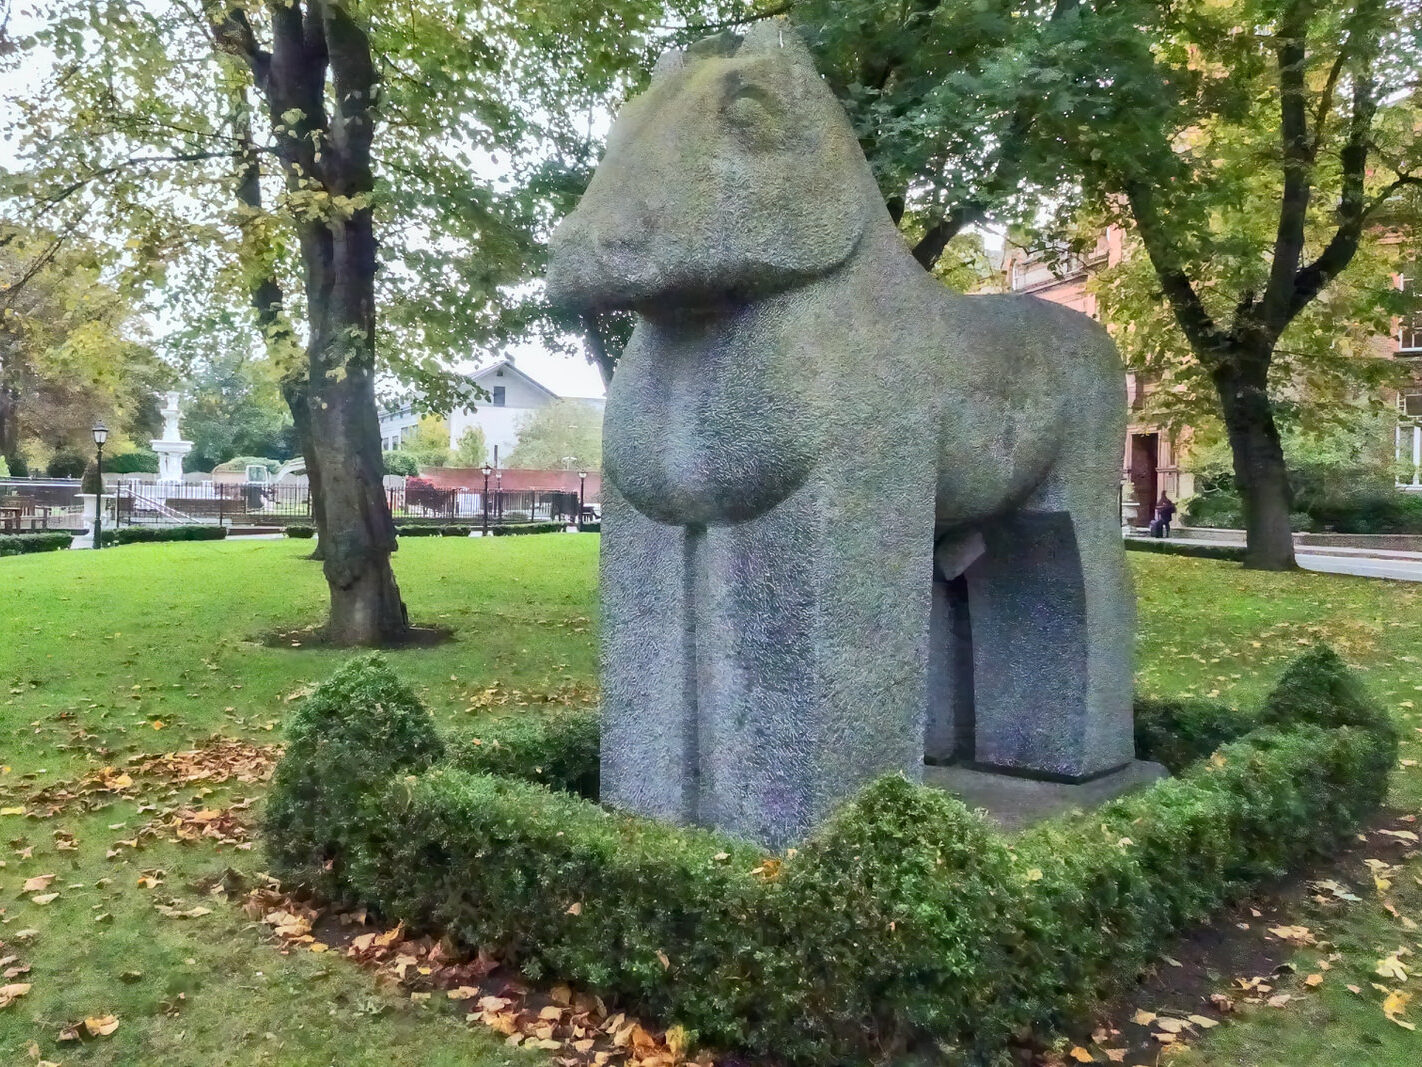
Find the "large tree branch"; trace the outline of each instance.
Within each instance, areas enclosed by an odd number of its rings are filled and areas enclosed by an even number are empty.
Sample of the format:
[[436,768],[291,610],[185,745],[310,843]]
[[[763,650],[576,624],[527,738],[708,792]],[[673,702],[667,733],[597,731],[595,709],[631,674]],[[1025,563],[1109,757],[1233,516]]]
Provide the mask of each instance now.
[[1403,176],[1379,198],[1369,199],[1366,192],[1367,166],[1372,127],[1378,104],[1377,86],[1372,67],[1374,46],[1360,51],[1358,66],[1352,77],[1352,105],[1347,138],[1340,151],[1342,184],[1337,212],[1339,223],[1333,237],[1313,262],[1297,270],[1278,328],[1279,333],[1352,261],[1358,249],[1369,215],[1411,179]]
[[1260,320],[1271,340],[1276,339],[1286,323],[1294,281],[1303,253],[1308,206],[1311,198],[1312,155],[1307,118],[1306,53],[1308,21],[1313,12],[1313,0],[1293,0],[1281,17],[1275,47],[1278,68],[1283,184],[1270,273],[1260,307]]
[[220,18],[210,23],[214,46],[220,51],[240,57],[248,65],[258,89],[264,95],[268,93],[272,58],[272,54],[260,46],[245,12],[241,7],[232,7]]
[[224,151],[202,151],[153,156],[137,156],[95,170],[63,187],[57,192],[40,200],[41,208],[35,218],[41,217],[92,182],[107,177],[131,167],[138,167],[170,163],[196,162],[215,159],[232,159],[242,156],[242,149],[239,147]]
[[269,75],[265,89],[259,84],[266,98],[271,121],[278,137],[278,145],[287,169],[288,188],[299,189],[303,179],[318,175],[317,154],[327,131],[324,94],[326,59],[323,49],[312,47],[308,40],[303,9],[297,0],[269,0],[273,37]]
[[1293,302],[1293,316],[1297,314],[1349,265],[1360,244],[1362,235],[1370,218],[1404,188],[1411,187],[1422,188],[1422,175],[1401,175],[1391,182],[1380,192],[1366,201],[1356,215],[1340,226],[1318,257],[1300,270],[1296,278]]
[[[1037,96],[1025,96],[1017,103],[1007,127],[987,162],[988,176],[979,195],[956,205],[931,223],[912,250],[913,257],[927,270],[932,270],[948,245],[964,227],[984,222],[996,197],[1016,180],[1021,167],[1023,153],[1028,145],[1038,102]],[[1079,8],[1079,0],[1057,0],[1047,22],[1049,26],[1059,22]]]
[[368,192],[374,185],[371,167],[371,147],[374,130],[373,114],[379,89],[379,76],[373,61],[368,37],[355,23],[341,0],[311,0],[319,11],[334,90],[335,112],[331,126],[330,142],[339,160],[339,168],[328,168],[330,192],[348,196]]
[[1214,372],[1230,342],[1221,332],[1205,307],[1186,270],[1181,252],[1162,217],[1155,196],[1155,187],[1147,181],[1135,179],[1127,182],[1125,190],[1137,227],[1137,232],[1146,250],[1162,290],[1187,340],[1207,371]]

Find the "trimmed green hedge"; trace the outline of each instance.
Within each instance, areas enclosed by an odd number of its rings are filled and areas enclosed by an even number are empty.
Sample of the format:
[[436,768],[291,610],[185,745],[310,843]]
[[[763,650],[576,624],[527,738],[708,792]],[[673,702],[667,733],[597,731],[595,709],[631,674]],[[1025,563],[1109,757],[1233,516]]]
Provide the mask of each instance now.
[[448,740],[449,762],[463,771],[520,779],[595,800],[598,794],[600,725],[595,710],[575,710],[535,718],[527,717],[493,720],[485,730],[456,735]]
[[289,538],[300,539],[310,539],[314,537],[316,533],[314,526],[302,524],[289,524],[284,529],[285,536]]
[[1145,538],[1127,537],[1124,544],[1128,550],[1239,562],[1244,560],[1245,550],[1243,546],[1223,544],[1216,545],[1184,544],[1165,538]]
[[167,527],[132,526],[104,531],[102,535],[105,544],[119,544],[221,540],[226,538],[229,532],[227,526],[193,524]]
[[0,535],[0,557],[14,555],[53,551],[70,548],[75,534],[67,532],[42,532],[38,533],[6,534]]
[[529,523],[507,524],[492,527],[491,531],[494,536],[505,536],[531,534],[558,533],[565,531],[567,523],[561,522],[541,522],[537,523]]
[[609,812],[579,796],[595,763],[596,726],[588,715],[564,715],[540,724],[510,721],[440,745],[429,715],[377,657],[357,660],[316,692],[296,713],[268,804],[267,833],[275,872],[367,904],[420,930],[443,930],[465,945],[491,948],[532,976],[566,979],[723,1047],[800,1064],[883,1062],[916,1056],[946,1063],[1006,1064],[1010,1045],[1028,1031],[1047,1038],[1103,997],[1128,985],[1173,934],[1270,879],[1333,847],[1381,802],[1396,755],[1396,729],[1331,651],[1318,648],[1295,661],[1256,717],[1191,703],[1148,702],[1141,717],[1142,752],[1174,763],[1178,776],[1081,816],[1057,819],[1012,837],[997,831],[952,796],[892,776],[878,781],[846,805],[800,848],[777,856],[718,834]]

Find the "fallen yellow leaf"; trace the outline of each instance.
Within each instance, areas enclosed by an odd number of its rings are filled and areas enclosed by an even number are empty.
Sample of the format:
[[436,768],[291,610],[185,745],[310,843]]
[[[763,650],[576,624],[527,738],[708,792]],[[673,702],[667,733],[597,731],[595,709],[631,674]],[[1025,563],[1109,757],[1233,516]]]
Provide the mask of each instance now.
[[1092,1063],[1097,1062],[1093,1054],[1086,1049],[1080,1046],[1075,1046],[1070,1051],[1068,1055],[1073,1059],[1081,1063]]
[[1405,982],[1408,978],[1408,973],[1396,953],[1378,961],[1375,970],[1377,974],[1383,977]]
[[114,1014],[97,1017],[87,1017],[84,1021],[83,1026],[90,1036],[108,1036],[115,1032],[119,1026],[119,1020]]

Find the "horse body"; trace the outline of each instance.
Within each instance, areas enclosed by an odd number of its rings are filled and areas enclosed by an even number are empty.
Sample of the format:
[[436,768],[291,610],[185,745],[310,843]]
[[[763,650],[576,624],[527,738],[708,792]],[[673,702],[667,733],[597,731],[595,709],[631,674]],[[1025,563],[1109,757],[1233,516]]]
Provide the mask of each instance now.
[[1131,600],[1115,508],[1125,411],[1124,375],[1110,339],[1083,315],[1026,297],[959,297],[915,264],[888,216],[848,122],[793,35],[763,24],[740,42],[719,38],[663,64],[647,93],[617,118],[605,158],[579,207],[554,236],[548,286],[555,301],[581,308],[633,307],[640,319],[611,384],[605,417],[603,583],[604,801],[682,822],[708,823],[776,846],[799,838],[849,792],[883,772],[920,776],[925,758],[1077,780],[1129,763]]

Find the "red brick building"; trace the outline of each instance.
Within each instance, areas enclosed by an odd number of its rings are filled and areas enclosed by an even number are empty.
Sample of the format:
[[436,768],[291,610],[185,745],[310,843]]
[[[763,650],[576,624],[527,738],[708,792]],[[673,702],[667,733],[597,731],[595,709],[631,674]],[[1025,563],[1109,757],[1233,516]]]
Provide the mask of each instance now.
[[[1155,501],[1163,491],[1177,502],[1194,494],[1194,475],[1188,468],[1189,429],[1172,434],[1142,417],[1148,386],[1134,374],[1128,374],[1129,427],[1123,463],[1123,502],[1128,509],[1131,498],[1138,502]],[[1125,252],[1125,232],[1120,226],[1109,226],[1091,252],[1054,269],[1042,260],[1019,252],[1008,252],[1004,264],[1007,288],[1063,304],[1099,319],[1096,296],[1087,290],[1092,274],[1119,263]],[[1397,486],[1405,491],[1422,491],[1422,315],[1399,323],[1392,338],[1380,338],[1380,348],[1392,357],[1416,362],[1415,386],[1380,398],[1382,403],[1395,404],[1398,412],[1395,443],[1396,456],[1404,469]],[[1395,281],[1401,289],[1418,286],[1422,281],[1410,275],[1399,275]]]

